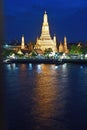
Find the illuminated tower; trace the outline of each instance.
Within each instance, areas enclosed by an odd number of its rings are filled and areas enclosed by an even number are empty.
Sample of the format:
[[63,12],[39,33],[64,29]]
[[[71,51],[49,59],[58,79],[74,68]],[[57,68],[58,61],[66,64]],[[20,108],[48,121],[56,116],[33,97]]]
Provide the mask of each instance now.
[[53,39],[55,44],[56,47],[56,38],[55,34]]
[[81,47],[81,43],[79,42],[77,46],[80,47]]
[[23,34],[22,36],[21,47],[21,49],[24,49],[25,47],[24,36]]
[[47,38],[47,40],[50,39],[51,39],[49,30],[48,17],[46,13],[46,10],[43,18],[43,19],[42,32],[40,38],[41,39],[42,39],[46,40]]
[[67,42],[67,40],[65,36],[64,39],[64,52],[67,53],[68,53]]
[[37,39],[36,44],[34,49],[41,49],[43,51],[46,49],[50,48],[54,51],[52,52],[55,52],[57,51],[56,42],[56,37],[55,35],[53,40],[52,37],[51,39],[49,27],[48,18],[46,11],[45,11],[43,19],[42,30],[41,29],[41,34],[40,38]]
[[59,52],[64,52],[64,48],[62,43],[60,42],[59,48]]

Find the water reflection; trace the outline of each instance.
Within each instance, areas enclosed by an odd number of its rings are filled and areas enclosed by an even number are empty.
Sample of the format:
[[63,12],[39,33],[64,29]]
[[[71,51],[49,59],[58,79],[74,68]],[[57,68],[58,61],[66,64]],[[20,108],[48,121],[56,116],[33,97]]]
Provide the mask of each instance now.
[[26,64],[21,64],[21,66],[20,66],[22,70],[23,70],[27,69]]
[[[61,124],[60,120],[56,119],[57,115],[62,121],[62,117],[64,110],[64,103],[62,102],[62,98],[60,96],[60,91],[61,91],[58,85],[58,79],[55,78],[55,75],[57,75],[57,72],[54,70],[55,66],[56,65],[48,66],[50,65],[45,66],[47,65],[43,65],[39,66],[42,71],[41,75],[37,75],[36,78],[36,84],[34,89],[32,99],[33,97],[32,101],[33,99],[33,105],[34,103],[32,110],[33,113],[32,114],[36,123],[37,127],[36,125],[35,128],[43,130],[51,129],[55,129],[56,130],[56,129],[61,127],[62,128],[63,128],[63,124]],[[57,86],[55,83],[57,80]],[[60,102],[61,99],[61,104]],[[51,74],[52,72],[52,76]],[[49,69],[50,68],[52,69]]]
[[[5,78],[2,79],[2,74],[1,77],[1,82],[2,82],[6,84],[6,90],[5,88],[6,94],[5,96],[6,100],[6,109],[8,118],[7,122],[9,123],[7,125],[9,130],[19,129],[24,130],[77,130],[81,128],[82,129],[87,129],[87,122],[86,124],[87,116],[87,66],[85,65],[84,64],[83,68],[79,65],[65,64],[59,66],[55,65],[48,65],[40,64],[42,65],[30,64],[6,64],[5,67]],[[76,127],[77,124],[77,129]]]
[[83,69],[83,66],[80,66],[80,69]]
[[41,73],[42,69],[41,63],[40,65],[37,65],[37,72],[40,73]]
[[62,65],[63,72],[64,71],[68,70],[67,69],[67,64],[66,63]]
[[29,66],[29,70],[30,70],[34,69],[32,68],[32,64],[30,62]]
[[14,63],[12,64],[7,64],[8,71],[9,70],[13,70],[17,69],[16,64]]

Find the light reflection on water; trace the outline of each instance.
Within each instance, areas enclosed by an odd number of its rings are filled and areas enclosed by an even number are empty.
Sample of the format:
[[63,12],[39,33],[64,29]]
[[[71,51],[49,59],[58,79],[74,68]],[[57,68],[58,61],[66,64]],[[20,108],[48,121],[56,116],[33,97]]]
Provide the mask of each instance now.
[[32,70],[32,64],[30,62],[29,66],[29,70]]
[[42,72],[42,67],[39,63],[37,66],[37,72],[40,73]]
[[[61,122],[60,124],[56,121],[56,117],[60,118],[61,120],[63,113],[65,106],[64,108],[64,103],[63,103],[61,98],[61,103],[60,105],[60,101],[59,101],[61,97],[60,98],[59,91],[60,91],[59,88],[57,88],[55,83],[54,76],[53,77],[50,81],[49,77],[47,78],[46,79],[46,74],[50,75],[49,74],[49,70],[47,73],[43,75],[45,77],[37,77],[36,82],[36,86],[35,86],[33,94],[35,94],[31,97],[33,98],[34,105],[32,109],[33,115],[37,123],[37,124],[41,124],[39,125],[39,129],[41,126],[41,130],[44,127],[50,128],[48,129],[54,128],[54,129],[60,128]],[[63,128],[63,123],[62,126]],[[56,128],[55,127],[56,124]]]
[[9,70],[13,70],[17,69],[15,62],[14,64],[7,64],[7,67]]
[[[36,65],[32,64],[9,64],[5,66],[6,70],[6,75],[5,79],[7,84],[6,88],[7,94],[6,100],[7,108],[7,112],[9,124],[8,130],[13,130],[18,128],[22,130],[26,129],[35,130],[74,130],[78,128],[84,128],[86,125],[84,118],[87,119],[86,109],[87,107],[87,78],[87,67],[85,66],[84,66],[65,64],[57,66],[58,65],[50,65],[40,64]],[[77,123],[77,128],[76,126]]]

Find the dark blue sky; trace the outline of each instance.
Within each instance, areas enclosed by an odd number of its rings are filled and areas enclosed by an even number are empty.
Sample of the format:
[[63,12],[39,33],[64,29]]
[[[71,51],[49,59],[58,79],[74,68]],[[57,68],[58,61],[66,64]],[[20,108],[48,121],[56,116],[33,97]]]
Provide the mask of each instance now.
[[25,41],[27,42],[31,40],[36,40],[37,36],[39,37],[41,30],[42,23],[43,19],[43,15],[45,10],[47,11],[50,28],[50,30],[52,37],[55,33],[58,41],[63,41],[63,38],[66,34],[68,42],[79,41],[87,41],[87,0],[4,0],[4,7],[5,25],[5,38],[7,41],[16,40],[21,40],[21,36],[23,33],[25,37]]

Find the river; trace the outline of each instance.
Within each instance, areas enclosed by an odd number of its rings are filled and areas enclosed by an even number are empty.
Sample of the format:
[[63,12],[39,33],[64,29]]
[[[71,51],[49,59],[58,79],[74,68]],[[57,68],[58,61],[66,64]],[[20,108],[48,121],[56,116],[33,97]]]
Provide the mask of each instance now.
[[5,76],[4,80],[6,85],[5,86],[5,108],[6,124],[7,130],[79,130],[83,130],[87,129],[87,66],[85,65],[79,65],[65,63],[65,64],[61,65],[43,64],[8,64],[4,65]]

